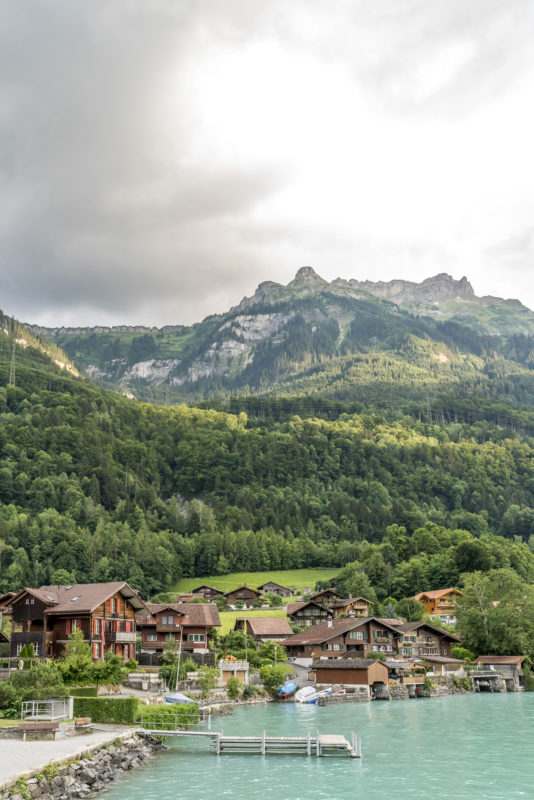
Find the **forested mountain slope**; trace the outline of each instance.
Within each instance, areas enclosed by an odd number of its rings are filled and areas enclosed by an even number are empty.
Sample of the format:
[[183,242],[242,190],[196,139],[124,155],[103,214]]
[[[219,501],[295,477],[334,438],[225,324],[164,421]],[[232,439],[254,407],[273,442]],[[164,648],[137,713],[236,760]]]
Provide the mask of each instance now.
[[310,268],[302,268],[288,286],[267,282],[260,284],[254,296],[246,299],[226,313],[209,317],[192,327],[170,326],[160,329],[119,328],[106,329],[34,329],[65,349],[70,358],[94,382],[156,403],[195,402],[251,394],[263,396],[320,396],[350,402],[372,403],[381,400],[391,404],[447,393],[460,397],[473,395],[531,404],[534,398],[534,313],[516,301],[476,297],[467,281],[440,275],[418,284],[395,280],[389,284],[338,280],[328,284]]
[[371,413],[326,403],[324,417],[302,418],[287,411],[257,413],[251,425],[245,412],[235,414],[179,407],[169,409],[132,401],[73,377],[49,363],[35,363],[26,348],[20,355],[15,386],[10,385],[9,348],[0,361],[0,590],[58,582],[125,579],[150,594],[165,588],[182,576],[312,566],[340,566],[355,559],[361,562],[378,596],[405,595],[435,585],[456,583],[462,571],[512,566],[523,578],[533,581],[533,557],[528,546],[534,534],[534,412],[485,402],[477,415],[477,401],[449,401],[415,404],[410,413]]

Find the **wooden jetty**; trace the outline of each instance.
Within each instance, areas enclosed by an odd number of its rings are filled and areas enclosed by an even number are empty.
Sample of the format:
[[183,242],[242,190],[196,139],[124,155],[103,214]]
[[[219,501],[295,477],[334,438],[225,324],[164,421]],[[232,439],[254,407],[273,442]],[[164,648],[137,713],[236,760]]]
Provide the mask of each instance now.
[[300,737],[267,736],[265,731],[259,736],[224,735],[222,731],[208,731],[168,730],[142,728],[140,732],[152,736],[170,736],[210,738],[212,747],[212,751],[218,755],[227,754],[255,754],[260,755],[281,754],[302,755],[320,757],[342,757],[361,758],[361,739],[352,731],[350,743],[343,735],[333,734],[321,734],[317,731],[313,736],[309,730],[306,736]]

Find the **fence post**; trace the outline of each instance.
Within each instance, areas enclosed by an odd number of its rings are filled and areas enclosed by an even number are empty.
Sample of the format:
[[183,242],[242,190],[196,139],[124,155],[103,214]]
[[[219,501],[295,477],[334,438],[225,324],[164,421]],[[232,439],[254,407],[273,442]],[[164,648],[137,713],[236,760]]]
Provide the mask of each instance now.
[[67,712],[67,717],[68,719],[72,719],[74,715],[73,707],[74,703],[74,698],[73,696],[69,696],[67,701],[68,705]]

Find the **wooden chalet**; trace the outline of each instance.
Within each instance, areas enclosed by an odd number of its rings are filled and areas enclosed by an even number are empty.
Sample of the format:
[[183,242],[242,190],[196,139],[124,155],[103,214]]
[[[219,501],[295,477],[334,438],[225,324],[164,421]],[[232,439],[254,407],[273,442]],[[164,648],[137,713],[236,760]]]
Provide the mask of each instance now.
[[240,601],[243,602],[243,607],[253,607],[253,601],[261,599],[261,592],[247,586],[241,586],[224,594],[228,605],[235,606],[236,602]]
[[284,640],[294,635],[288,620],[284,617],[247,617],[245,618],[238,618],[234,626],[234,630],[243,631],[254,638],[257,643],[269,640],[278,641]]
[[0,595],[0,619],[2,615],[7,616],[11,616],[11,602],[18,592],[7,592]]
[[25,588],[12,599],[11,604],[13,611],[13,629],[11,637],[11,657],[17,657],[24,646],[32,643],[36,657],[58,658],[68,643],[68,637],[76,628],[83,632],[85,641],[90,644],[94,661],[102,660],[106,652],[111,651],[126,660],[135,658],[136,644],[135,613],[146,608],[136,592],[125,582],[110,583],[80,584],[64,586],[42,586],[38,589]]
[[304,628],[313,625],[317,625],[333,617],[333,611],[315,601],[311,600],[291,603],[287,603],[286,612],[292,623]]
[[310,600],[312,600],[323,605],[329,606],[336,601],[343,600],[342,596],[332,588],[326,588],[326,589],[316,592],[310,595]]
[[388,681],[388,667],[384,663],[374,659],[355,659],[346,658],[338,660],[320,660],[315,665],[316,685],[361,685],[372,686],[377,683],[387,685]]
[[419,621],[420,622],[407,622],[396,626],[400,634],[399,647],[399,654],[406,656],[413,656],[419,658],[429,656],[438,656],[451,657],[451,648],[458,646],[461,641],[460,637],[431,624]]
[[273,593],[279,596],[287,597],[291,597],[293,595],[293,591],[289,588],[276,583],[272,581],[269,581],[258,587],[257,587],[260,592],[265,593]]
[[289,657],[308,658],[365,658],[369,651],[379,651],[389,655],[396,655],[398,651],[398,641],[400,634],[397,628],[387,623],[383,619],[372,617],[366,618],[351,618],[328,620],[301,632],[285,640],[283,644]]
[[210,602],[212,602],[218,597],[225,596],[223,591],[207,585],[202,585],[192,590],[192,594],[195,596],[201,596]]
[[433,674],[440,675],[445,675],[463,670],[465,663],[463,660],[450,657],[435,655],[432,655],[425,657],[424,661],[427,666],[427,671],[431,670]]
[[146,603],[146,611],[138,614],[137,619],[137,628],[141,635],[141,653],[162,653],[169,642],[182,643],[182,653],[207,653],[210,631],[221,624],[217,607],[211,603],[182,604]]
[[418,600],[424,604],[426,612],[431,616],[439,616],[443,624],[450,624],[454,625],[456,621],[455,598],[462,595],[461,591],[453,587],[446,588],[448,589],[430,590],[416,594],[413,599]]
[[335,618],[346,616],[369,616],[369,612],[372,606],[372,602],[363,597],[352,598],[350,595],[349,598],[337,600],[331,603],[330,606]]

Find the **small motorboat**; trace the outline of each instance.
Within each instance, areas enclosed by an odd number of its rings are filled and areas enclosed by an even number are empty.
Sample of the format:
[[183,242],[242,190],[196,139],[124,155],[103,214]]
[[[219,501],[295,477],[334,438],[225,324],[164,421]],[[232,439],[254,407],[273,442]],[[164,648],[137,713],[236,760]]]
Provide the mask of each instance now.
[[288,681],[282,685],[279,689],[276,694],[277,697],[284,698],[290,697],[295,694],[298,688],[297,684]]
[[296,702],[300,703],[304,703],[313,696],[316,695],[316,689],[312,686],[305,686],[297,691],[294,698]]
[[307,699],[306,698],[303,702],[310,704],[317,704],[320,698],[330,695],[333,693],[331,688],[329,688],[315,693]]
[[181,693],[176,691],[171,693],[165,697],[165,703],[177,703],[181,704],[190,703],[195,703],[192,699],[186,696]]

